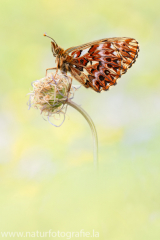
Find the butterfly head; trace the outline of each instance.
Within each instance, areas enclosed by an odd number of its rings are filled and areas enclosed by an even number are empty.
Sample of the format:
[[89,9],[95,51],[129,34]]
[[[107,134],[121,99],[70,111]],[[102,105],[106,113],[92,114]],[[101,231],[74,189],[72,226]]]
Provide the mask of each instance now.
[[58,45],[53,38],[49,37],[45,32],[44,35],[45,36],[51,39],[52,40],[51,43],[51,50],[53,54],[54,57],[56,57],[56,56],[61,54],[64,50],[58,46]]

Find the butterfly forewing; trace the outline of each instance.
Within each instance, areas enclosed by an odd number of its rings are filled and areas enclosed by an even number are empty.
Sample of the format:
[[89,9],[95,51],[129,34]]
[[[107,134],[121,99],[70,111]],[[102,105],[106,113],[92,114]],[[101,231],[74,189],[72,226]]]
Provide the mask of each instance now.
[[117,79],[121,77],[121,75],[125,73],[132,65],[135,61],[138,55],[139,48],[138,43],[135,39],[129,38],[107,38],[109,39],[104,39],[90,43],[68,49],[64,51],[72,57],[71,66],[71,74],[82,84],[86,87],[92,87],[95,91],[99,92],[103,90],[108,90],[110,86],[117,84]]

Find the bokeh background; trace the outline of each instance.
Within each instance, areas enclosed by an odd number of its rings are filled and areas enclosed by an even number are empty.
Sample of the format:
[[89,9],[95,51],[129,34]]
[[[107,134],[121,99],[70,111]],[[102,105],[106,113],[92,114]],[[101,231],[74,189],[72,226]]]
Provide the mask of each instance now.
[[[90,231],[94,230],[99,232],[99,240],[160,240],[160,70],[159,66],[160,48],[160,19],[159,14],[160,4],[159,0],[148,1],[142,0],[129,1],[125,0],[114,1],[102,0],[48,0],[20,1],[0,0],[0,96],[1,100],[0,125],[0,142],[1,146],[0,157],[0,231],[49,231],[50,228],[54,231]],[[39,111],[34,109],[29,110],[27,105],[28,97],[27,93],[32,90],[31,81],[42,78],[45,74],[45,69],[56,65],[50,49],[50,40],[42,36],[44,32],[53,37],[61,47],[67,48],[103,38],[112,37],[134,37],[139,41],[140,49],[139,57],[133,66],[119,81],[116,87],[111,88],[108,92],[97,93],[82,87],[76,92],[74,101],[85,109],[92,118],[96,126],[99,139],[99,170],[98,177],[93,168],[92,143],[92,137],[90,129],[84,118],[72,108],[68,107],[67,116],[63,125],[58,129],[42,119]],[[75,80],[73,84],[79,84]]]

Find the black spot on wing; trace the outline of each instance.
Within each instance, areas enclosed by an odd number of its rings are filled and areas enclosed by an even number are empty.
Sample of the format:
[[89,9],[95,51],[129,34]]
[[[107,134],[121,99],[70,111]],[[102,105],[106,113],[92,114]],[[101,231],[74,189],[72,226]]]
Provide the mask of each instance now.
[[112,61],[115,63],[118,64],[118,59],[116,59]]
[[111,62],[111,58],[106,58],[107,63],[108,62]]
[[96,69],[91,69],[91,73],[94,74],[96,71]]
[[92,45],[89,50],[88,52],[90,53],[95,51],[99,45]]
[[99,79],[102,81],[106,78],[102,75],[99,75]]
[[84,59],[80,59],[80,63],[83,64],[84,63]]
[[107,70],[106,70],[103,72],[107,75],[111,73]]
[[80,64],[84,66],[86,66],[88,63],[90,61],[85,58],[81,58],[79,61],[79,65]]
[[75,68],[81,71],[83,71],[83,67],[81,66],[75,65]]
[[120,67],[113,67],[113,68],[117,73],[117,69],[118,71]]
[[101,66],[102,66],[102,63],[100,61],[97,67],[98,72],[99,71]]

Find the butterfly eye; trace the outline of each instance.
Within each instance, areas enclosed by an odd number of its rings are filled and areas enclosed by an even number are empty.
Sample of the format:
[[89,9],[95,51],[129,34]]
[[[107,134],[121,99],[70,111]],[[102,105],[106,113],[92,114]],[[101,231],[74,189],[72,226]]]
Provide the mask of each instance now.
[[55,48],[55,54],[58,55],[60,51],[60,49],[59,48]]
[[54,43],[55,42],[51,42],[51,50],[54,56],[56,56],[55,47],[56,47]]

